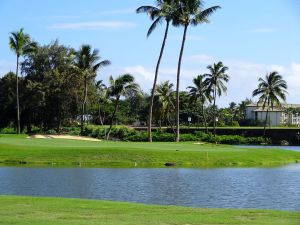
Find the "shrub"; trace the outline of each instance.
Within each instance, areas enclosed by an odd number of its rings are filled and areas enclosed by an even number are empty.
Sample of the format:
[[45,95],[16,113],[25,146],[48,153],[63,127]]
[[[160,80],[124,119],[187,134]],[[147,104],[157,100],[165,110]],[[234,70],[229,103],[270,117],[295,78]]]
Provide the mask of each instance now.
[[8,127],[6,128],[4,128],[0,130],[0,133],[3,134],[16,134],[16,130],[14,128]]
[[45,134],[52,135],[57,135],[57,132],[54,130],[52,129],[47,131],[46,130]]

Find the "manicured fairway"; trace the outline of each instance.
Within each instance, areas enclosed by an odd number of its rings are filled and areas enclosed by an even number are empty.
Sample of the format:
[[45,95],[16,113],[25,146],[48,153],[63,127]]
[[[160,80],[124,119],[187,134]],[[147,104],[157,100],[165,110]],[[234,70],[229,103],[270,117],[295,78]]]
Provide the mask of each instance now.
[[36,224],[43,225],[135,225],[217,225],[221,224],[228,225],[300,225],[300,212],[295,212],[260,210],[241,210],[219,209],[202,209],[182,207],[164,206],[155,206],[127,203],[87,200],[71,199],[43,198],[0,196],[0,224],[7,225],[19,224],[22,225],[32,225]]
[[300,162],[300,152],[296,152],[276,149],[253,149],[237,148],[232,146],[207,144],[201,145],[193,143],[139,143],[117,142],[95,142],[51,139],[28,139],[24,136],[8,135],[0,135],[0,165],[45,166],[75,166],[98,167],[164,167],[164,163],[175,163],[179,167],[223,167],[246,166],[273,166],[291,163]]

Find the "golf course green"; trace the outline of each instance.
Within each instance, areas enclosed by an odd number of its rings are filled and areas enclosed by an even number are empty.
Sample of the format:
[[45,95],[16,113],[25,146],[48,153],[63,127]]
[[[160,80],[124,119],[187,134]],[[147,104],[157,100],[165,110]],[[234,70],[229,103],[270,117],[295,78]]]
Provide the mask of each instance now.
[[70,166],[93,167],[164,167],[166,163],[180,167],[245,167],[274,166],[300,162],[300,152],[276,149],[265,149],[239,148],[234,146],[197,143],[143,143],[121,142],[94,142],[73,140],[53,139],[32,139],[26,138],[26,135],[0,135],[0,165],[6,166],[10,165],[31,166]]

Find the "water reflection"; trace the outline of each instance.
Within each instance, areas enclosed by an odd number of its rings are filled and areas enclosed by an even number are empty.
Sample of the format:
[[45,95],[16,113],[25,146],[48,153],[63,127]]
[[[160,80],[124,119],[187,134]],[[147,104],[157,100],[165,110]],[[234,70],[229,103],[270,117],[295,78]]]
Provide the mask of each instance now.
[[186,206],[222,208],[260,208],[275,209],[300,210],[300,165],[292,165],[287,167],[277,168],[246,168],[212,169],[93,169],[71,168],[64,169],[58,168],[0,168],[0,194],[16,195],[52,196],[97,199],[137,202],[151,204],[181,205]]

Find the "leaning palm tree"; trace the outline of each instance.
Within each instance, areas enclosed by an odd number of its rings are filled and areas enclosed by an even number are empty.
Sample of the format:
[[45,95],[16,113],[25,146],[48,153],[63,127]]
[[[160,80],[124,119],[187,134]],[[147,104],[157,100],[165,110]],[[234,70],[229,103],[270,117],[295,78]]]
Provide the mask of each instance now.
[[208,132],[208,128],[206,116],[205,111],[205,105],[208,101],[210,103],[212,99],[211,92],[208,85],[204,81],[205,76],[203,75],[198,75],[197,77],[193,79],[194,86],[190,86],[186,88],[190,89],[189,93],[190,99],[191,102],[195,102],[199,101],[201,105],[203,120],[206,128],[206,132]]
[[179,142],[180,140],[180,132],[179,105],[180,105],[179,101],[180,93],[179,95],[180,83],[181,65],[186,39],[188,27],[191,25],[193,26],[197,26],[203,23],[207,23],[209,22],[208,18],[218,9],[221,7],[219,6],[214,6],[203,10],[203,0],[181,0],[177,1],[180,6],[180,10],[177,10],[175,16],[173,20],[173,26],[183,26],[184,28],[182,42],[179,56],[177,73],[176,96],[176,131],[177,129],[176,141]]
[[24,32],[23,28],[22,27],[19,31],[13,32],[12,32],[10,37],[9,38],[9,43],[11,50],[15,53],[17,57],[16,74],[16,95],[17,115],[17,133],[20,134],[20,113],[19,94],[19,81],[18,77],[19,65],[19,60],[21,56],[32,53],[36,50],[37,46],[37,43],[32,41],[29,35],[25,33]]
[[93,51],[91,46],[89,45],[82,45],[76,56],[76,62],[75,67],[82,77],[84,82],[84,94],[82,103],[81,108],[81,135],[83,135],[84,125],[84,116],[86,111],[86,107],[88,94],[88,83],[94,81],[95,78],[99,69],[109,65],[112,63],[108,60],[98,61],[102,58],[99,55],[99,51],[95,49]]
[[134,92],[138,94],[140,94],[141,93],[139,85],[136,83],[134,77],[130,74],[124,74],[115,79],[114,80],[112,76],[109,77],[110,86],[108,89],[108,93],[111,97],[115,98],[115,104],[113,113],[111,117],[110,126],[106,136],[107,141],[108,140],[113,124],[114,119],[117,111],[120,99],[122,96],[127,97],[130,93]]
[[287,85],[286,81],[282,79],[282,77],[278,72],[274,71],[269,74],[266,75],[265,79],[261,78],[259,78],[258,82],[259,80],[258,88],[253,91],[253,97],[258,96],[259,96],[259,99],[258,104],[262,104],[262,108],[267,109],[266,114],[264,129],[264,130],[263,134],[265,138],[266,132],[266,128],[268,119],[268,115],[270,108],[273,110],[275,104],[278,108],[281,104],[280,100],[285,101],[286,99],[287,89]]
[[211,72],[207,74],[205,74],[206,79],[205,82],[209,87],[209,88],[212,92],[213,96],[213,117],[214,135],[216,135],[216,102],[217,96],[221,96],[224,91],[225,94],[227,90],[226,83],[230,80],[229,75],[225,74],[228,69],[228,67],[224,66],[222,62],[218,62],[217,64],[210,65],[206,68]]
[[172,129],[174,127],[173,126],[170,118],[175,108],[174,102],[175,98],[173,87],[174,85],[168,81],[166,81],[157,86],[155,93],[154,102],[154,110],[159,117],[159,124],[161,128],[161,126],[162,120],[166,119]]
[[147,36],[148,37],[150,36],[153,31],[154,31],[158,24],[160,24],[164,21],[166,22],[166,26],[163,40],[158,60],[156,66],[154,79],[153,86],[151,93],[151,98],[150,102],[149,111],[148,128],[149,142],[152,142],[152,119],[154,99],[155,92],[158,76],[159,69],[165,46],[168,34],[170,23],[171,22],[173,17],[174,17],[174,13],[176,10],[176,5],[174,0],[157,0],[156,3],[157,7],[151,6],[143,6],[139,7],[136,11],[138,13],[147,13],[150,17],[153,22],[148,31]]

